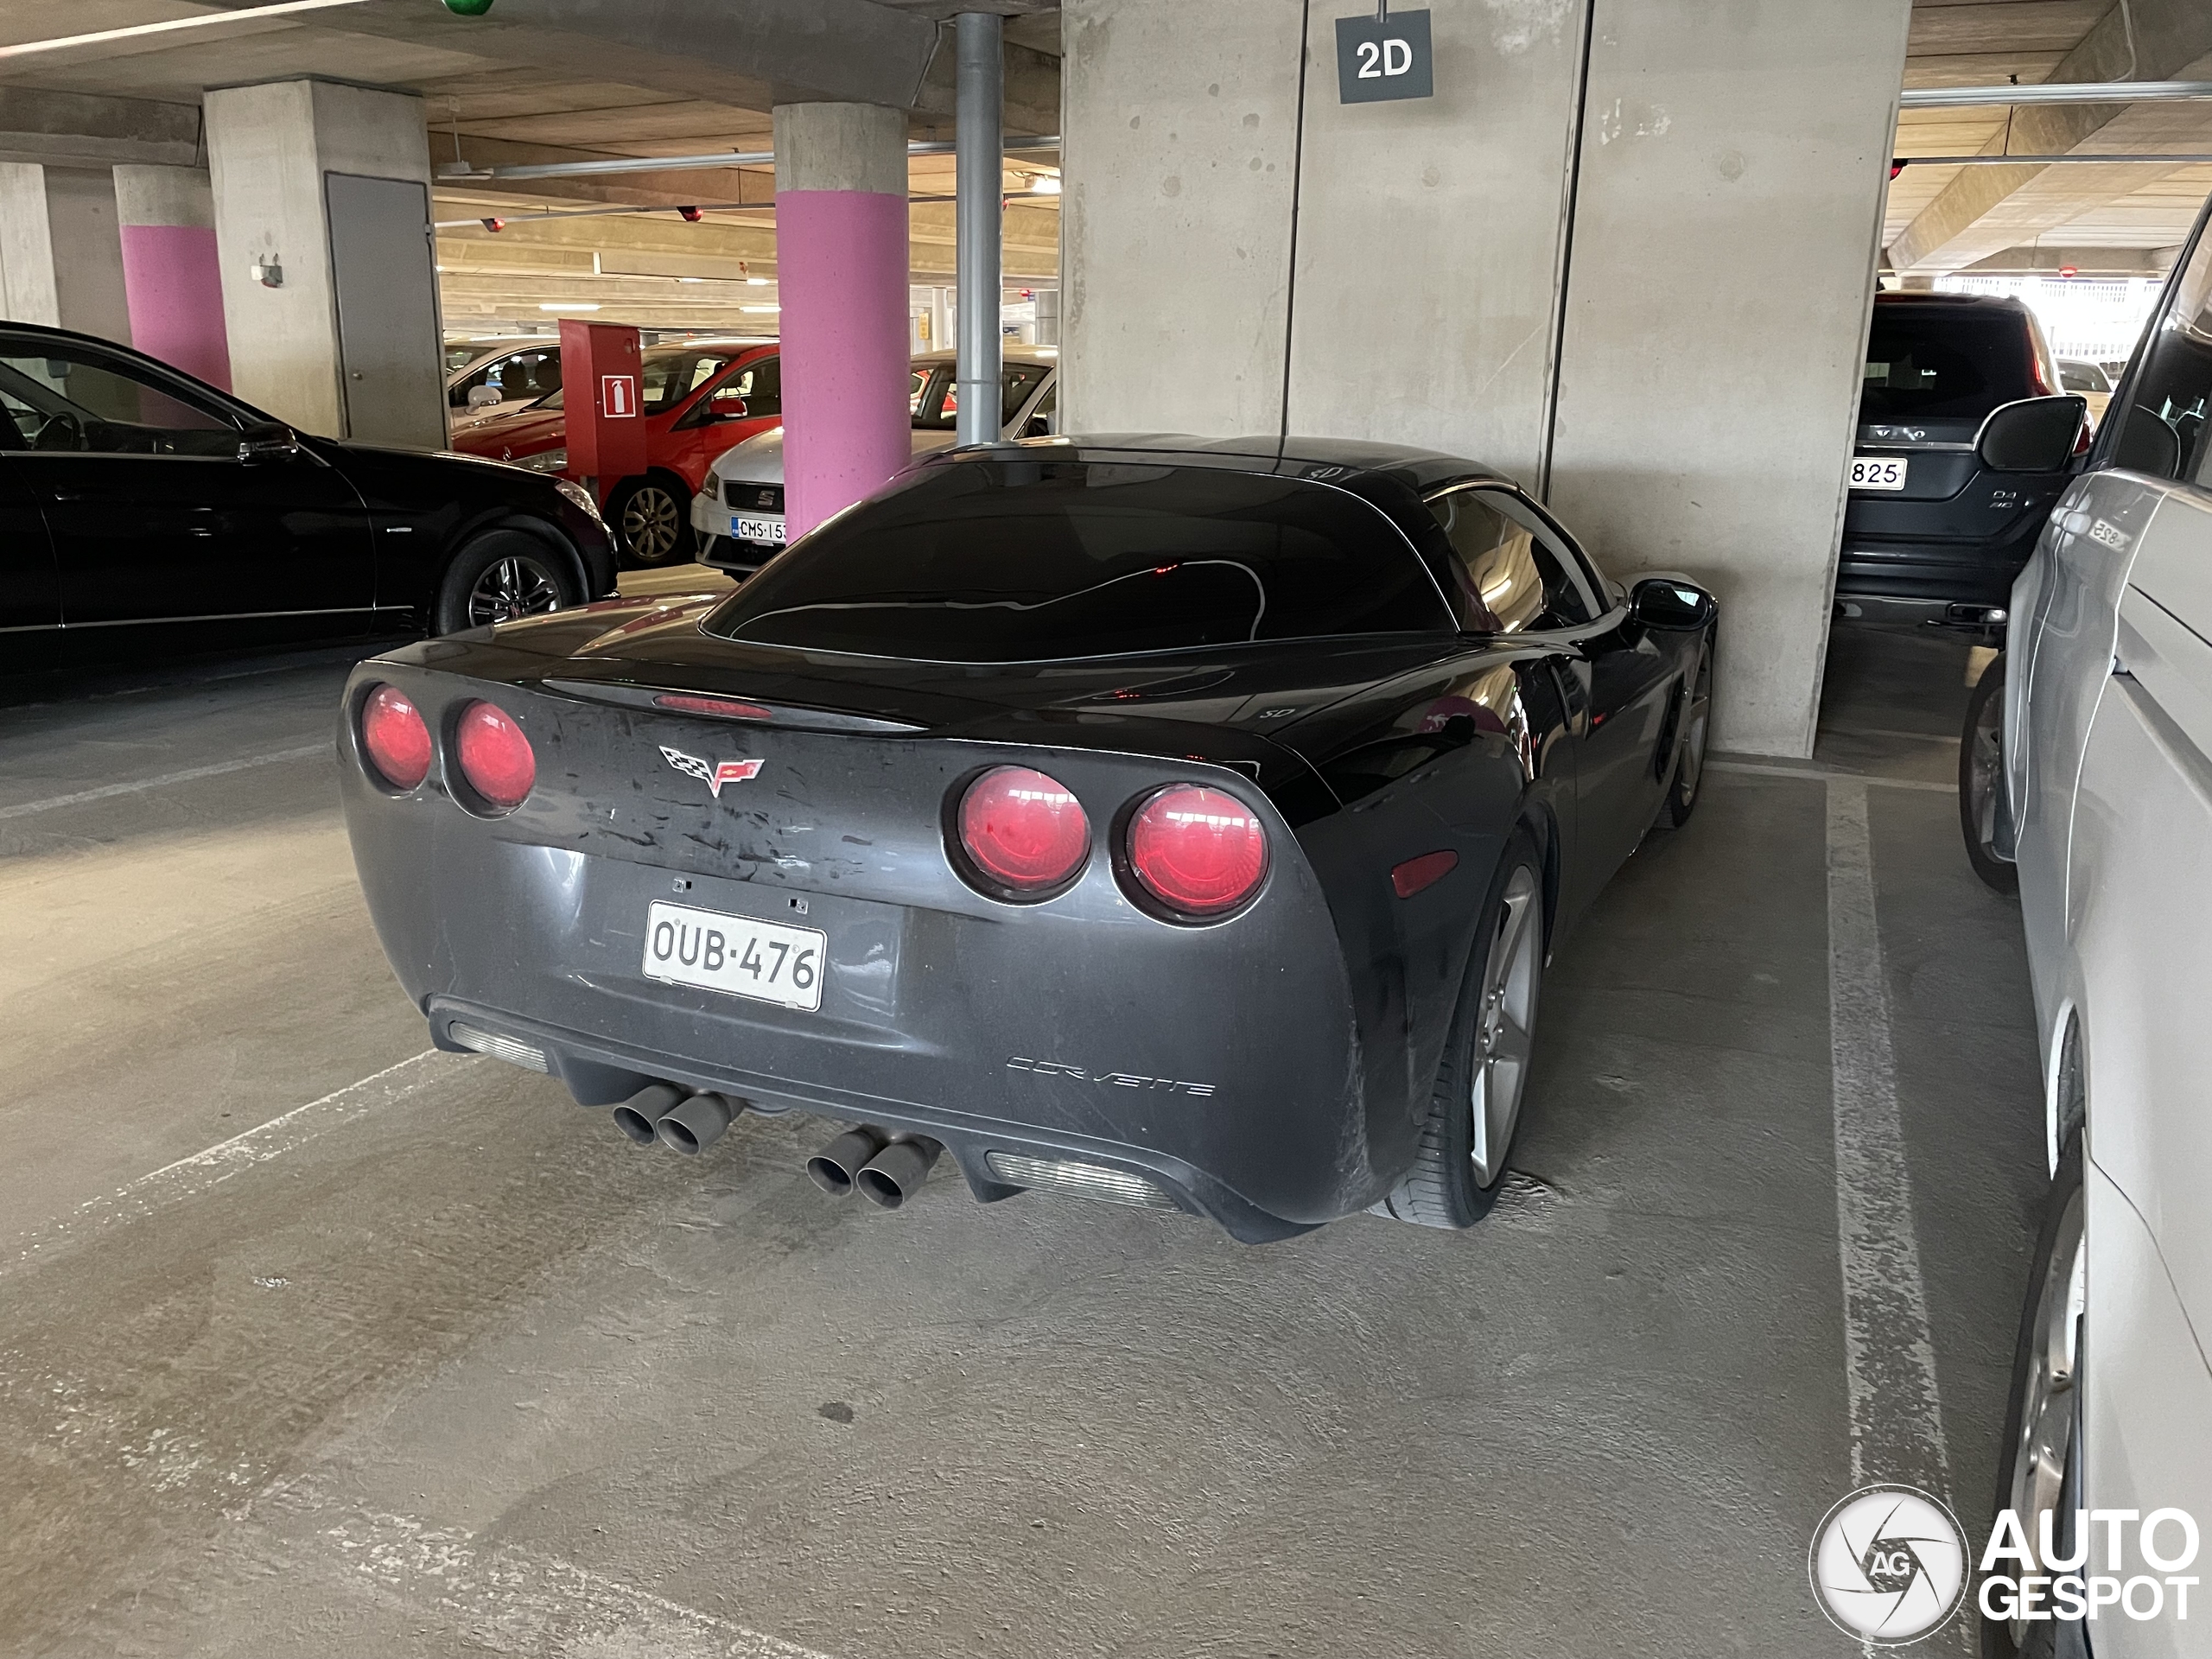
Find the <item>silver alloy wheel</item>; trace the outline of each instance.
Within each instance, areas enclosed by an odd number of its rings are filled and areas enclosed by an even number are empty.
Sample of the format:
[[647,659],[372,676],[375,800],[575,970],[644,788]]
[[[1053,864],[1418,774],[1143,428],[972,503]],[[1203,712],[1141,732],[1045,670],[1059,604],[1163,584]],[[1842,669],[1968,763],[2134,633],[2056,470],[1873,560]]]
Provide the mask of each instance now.
[[1695,800],[1705,760],[1710,721],[1712,663],[1709,651],[1700,661],[1688,711],[1687,730],[1678,773],[1679,798],[1684,810]]
[[1510,874],[1500,906],[1498,925],[1484,963],[1470,1092],[1471,1119],[1470,1153],[1476,1187],[1488,1190],[1502,1174],[1503,1160],[1511,1141],[1529,1069],[1539,976],[1541,933],[1538,883],[1535,872],[1523,864]]
[[655,565],[671,557],[679,543],[683,514],[671,492],[651,483],[638,487],[626,500],[621,515],[621,531],[626,549],[639,562]]
[[528,556],[508,556],[495,560],[486,567],[470,590],[467,603],[467,626],[480,626],[558,610],[563,600],[556,580],[548,568]]
[[[2020,1521],[2031,1550],[2040,1550],[2042,1514],[2051,1513],[2054,1545],[2058,1536],[2057,1510],[2062,1499],[2075,1419],[2081,1324],[2086,1293],[2082,1193],[2078,1185],[2070,1194],[2057,1228],[2046,1271],[2037,1291],[2018,1419],[2019,1440],[2012,1448],[2009,1505]],[[2024,1644],[2031,1627],[2024,1618],[2009,1623],[2014,1646]]]
[[1967,806],[1978,844],[1986,850],[1994,846],[1998,798],[2002,763],[2002,721],[2004,701],[2001,692],[1984,699],[1967,738],[1969,747],[1967,758]]

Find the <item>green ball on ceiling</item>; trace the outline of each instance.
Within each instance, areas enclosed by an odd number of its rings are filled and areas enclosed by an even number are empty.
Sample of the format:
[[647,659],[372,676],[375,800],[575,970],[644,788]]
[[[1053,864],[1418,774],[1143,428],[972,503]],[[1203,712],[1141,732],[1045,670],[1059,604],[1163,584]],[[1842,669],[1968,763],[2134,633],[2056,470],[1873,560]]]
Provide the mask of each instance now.
[[458,15],[467,16],[480,16],[488,13],[493,0],[442,0],[448,10]]

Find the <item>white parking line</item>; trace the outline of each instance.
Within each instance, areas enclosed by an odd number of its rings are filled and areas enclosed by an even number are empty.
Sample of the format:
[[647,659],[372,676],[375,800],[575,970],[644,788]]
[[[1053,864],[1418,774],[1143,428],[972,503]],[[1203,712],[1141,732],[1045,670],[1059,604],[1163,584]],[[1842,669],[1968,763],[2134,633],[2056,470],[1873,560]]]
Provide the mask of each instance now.
[[1827,849],[1832,1084],[1838,1235],[1842,1281],[1852,1485],[1892,1481],[1916,1486],[1949,1502],[1949,1466],[1895,1079],[1891,1017],[1878,928],[1866,780],[1836,778],[1827,785]]
[[1844,782],[1868,786],[1955,795],[1956,788],[1954,783],[1844,772],[1811,766],[1765,765],[1739,761],[1708,760],[1704,767],[1707,772],[1794,779],[1819,782]]
[[349,1577],[417,1607],[435,1607],[473,1630],[499,1632],[498,1650],[536,1654],[652,1655],[654,1659],[829,1659],[828,1656],[754,1630],[560,1559],[481,1541],[463,1529],[442,1529],[397,1514],[333,1512],[304,1487],[264,1494],[252,1507],[264,1527],[286,1511],[312,1528],[307,1538],[294,1535],[283,1548],[309,1573],[329,1565],[332,1552]]
[[1,821],[285,762],[332,753],[334,746],[327,740],[318,743],[204,766],[129,782],[112,784],[35,801],[0,807]]
[[0,1279],[40,1260],[80,1233],[138,1218],[210,1190],[234,1176],[302,1145],[332,1129],[402,1100],[433,1081],[448,1066],[480,1065],[474,1057],[455,1056],[429,1050],[206,1149],[134,1179],[112,1192],[86,1201],[73,1211],[28,1236],[12,1261],[0,1262]]

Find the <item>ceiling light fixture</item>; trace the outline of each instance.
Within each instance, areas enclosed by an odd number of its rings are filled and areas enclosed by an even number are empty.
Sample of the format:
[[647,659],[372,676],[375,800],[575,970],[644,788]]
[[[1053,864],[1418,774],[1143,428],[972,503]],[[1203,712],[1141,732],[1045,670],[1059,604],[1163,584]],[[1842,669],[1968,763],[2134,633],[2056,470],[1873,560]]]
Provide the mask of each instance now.
[[603,308],[597,302],[555,302],[541,303],[537,308],[543,312],[595,312]]
[[779,312],[780,308],[779,305],[746,305],[740,308],[741,312],[747,314],[772,314]]
[[1062,194],[1062,181],[1058,176],[1048,175],[1036,175],[1032,176],[1030,194],[1040,195],[1057,195]]
[[768,286],[768,279],[757,276],[747,276],[746,281],[747,286]]
[[366,0],[283,0],[279,3],[213,13],[0,47],[0,60],[209,27],[365,3]]

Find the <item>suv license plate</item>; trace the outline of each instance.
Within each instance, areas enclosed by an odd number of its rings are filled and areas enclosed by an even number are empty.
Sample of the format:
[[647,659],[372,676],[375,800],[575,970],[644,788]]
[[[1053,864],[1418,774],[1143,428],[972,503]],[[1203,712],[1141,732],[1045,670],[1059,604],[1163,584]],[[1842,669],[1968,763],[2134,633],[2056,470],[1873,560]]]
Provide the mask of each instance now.
[[649,908],[642,971],[646,979],[705,989],[809,1012],[820,1009],[826,952],[825,933],[656,901]]
[[1859,490],[1898,492],[1905,488],[1908,463],[1906,458],[1864,455],[1857,455],[1851,461],[1848,476],[1848,488]]
[[733,516],[731,533],[734,538],[756,543],[781,545],[785,540],[785,521],[782,518],[765,518]]

